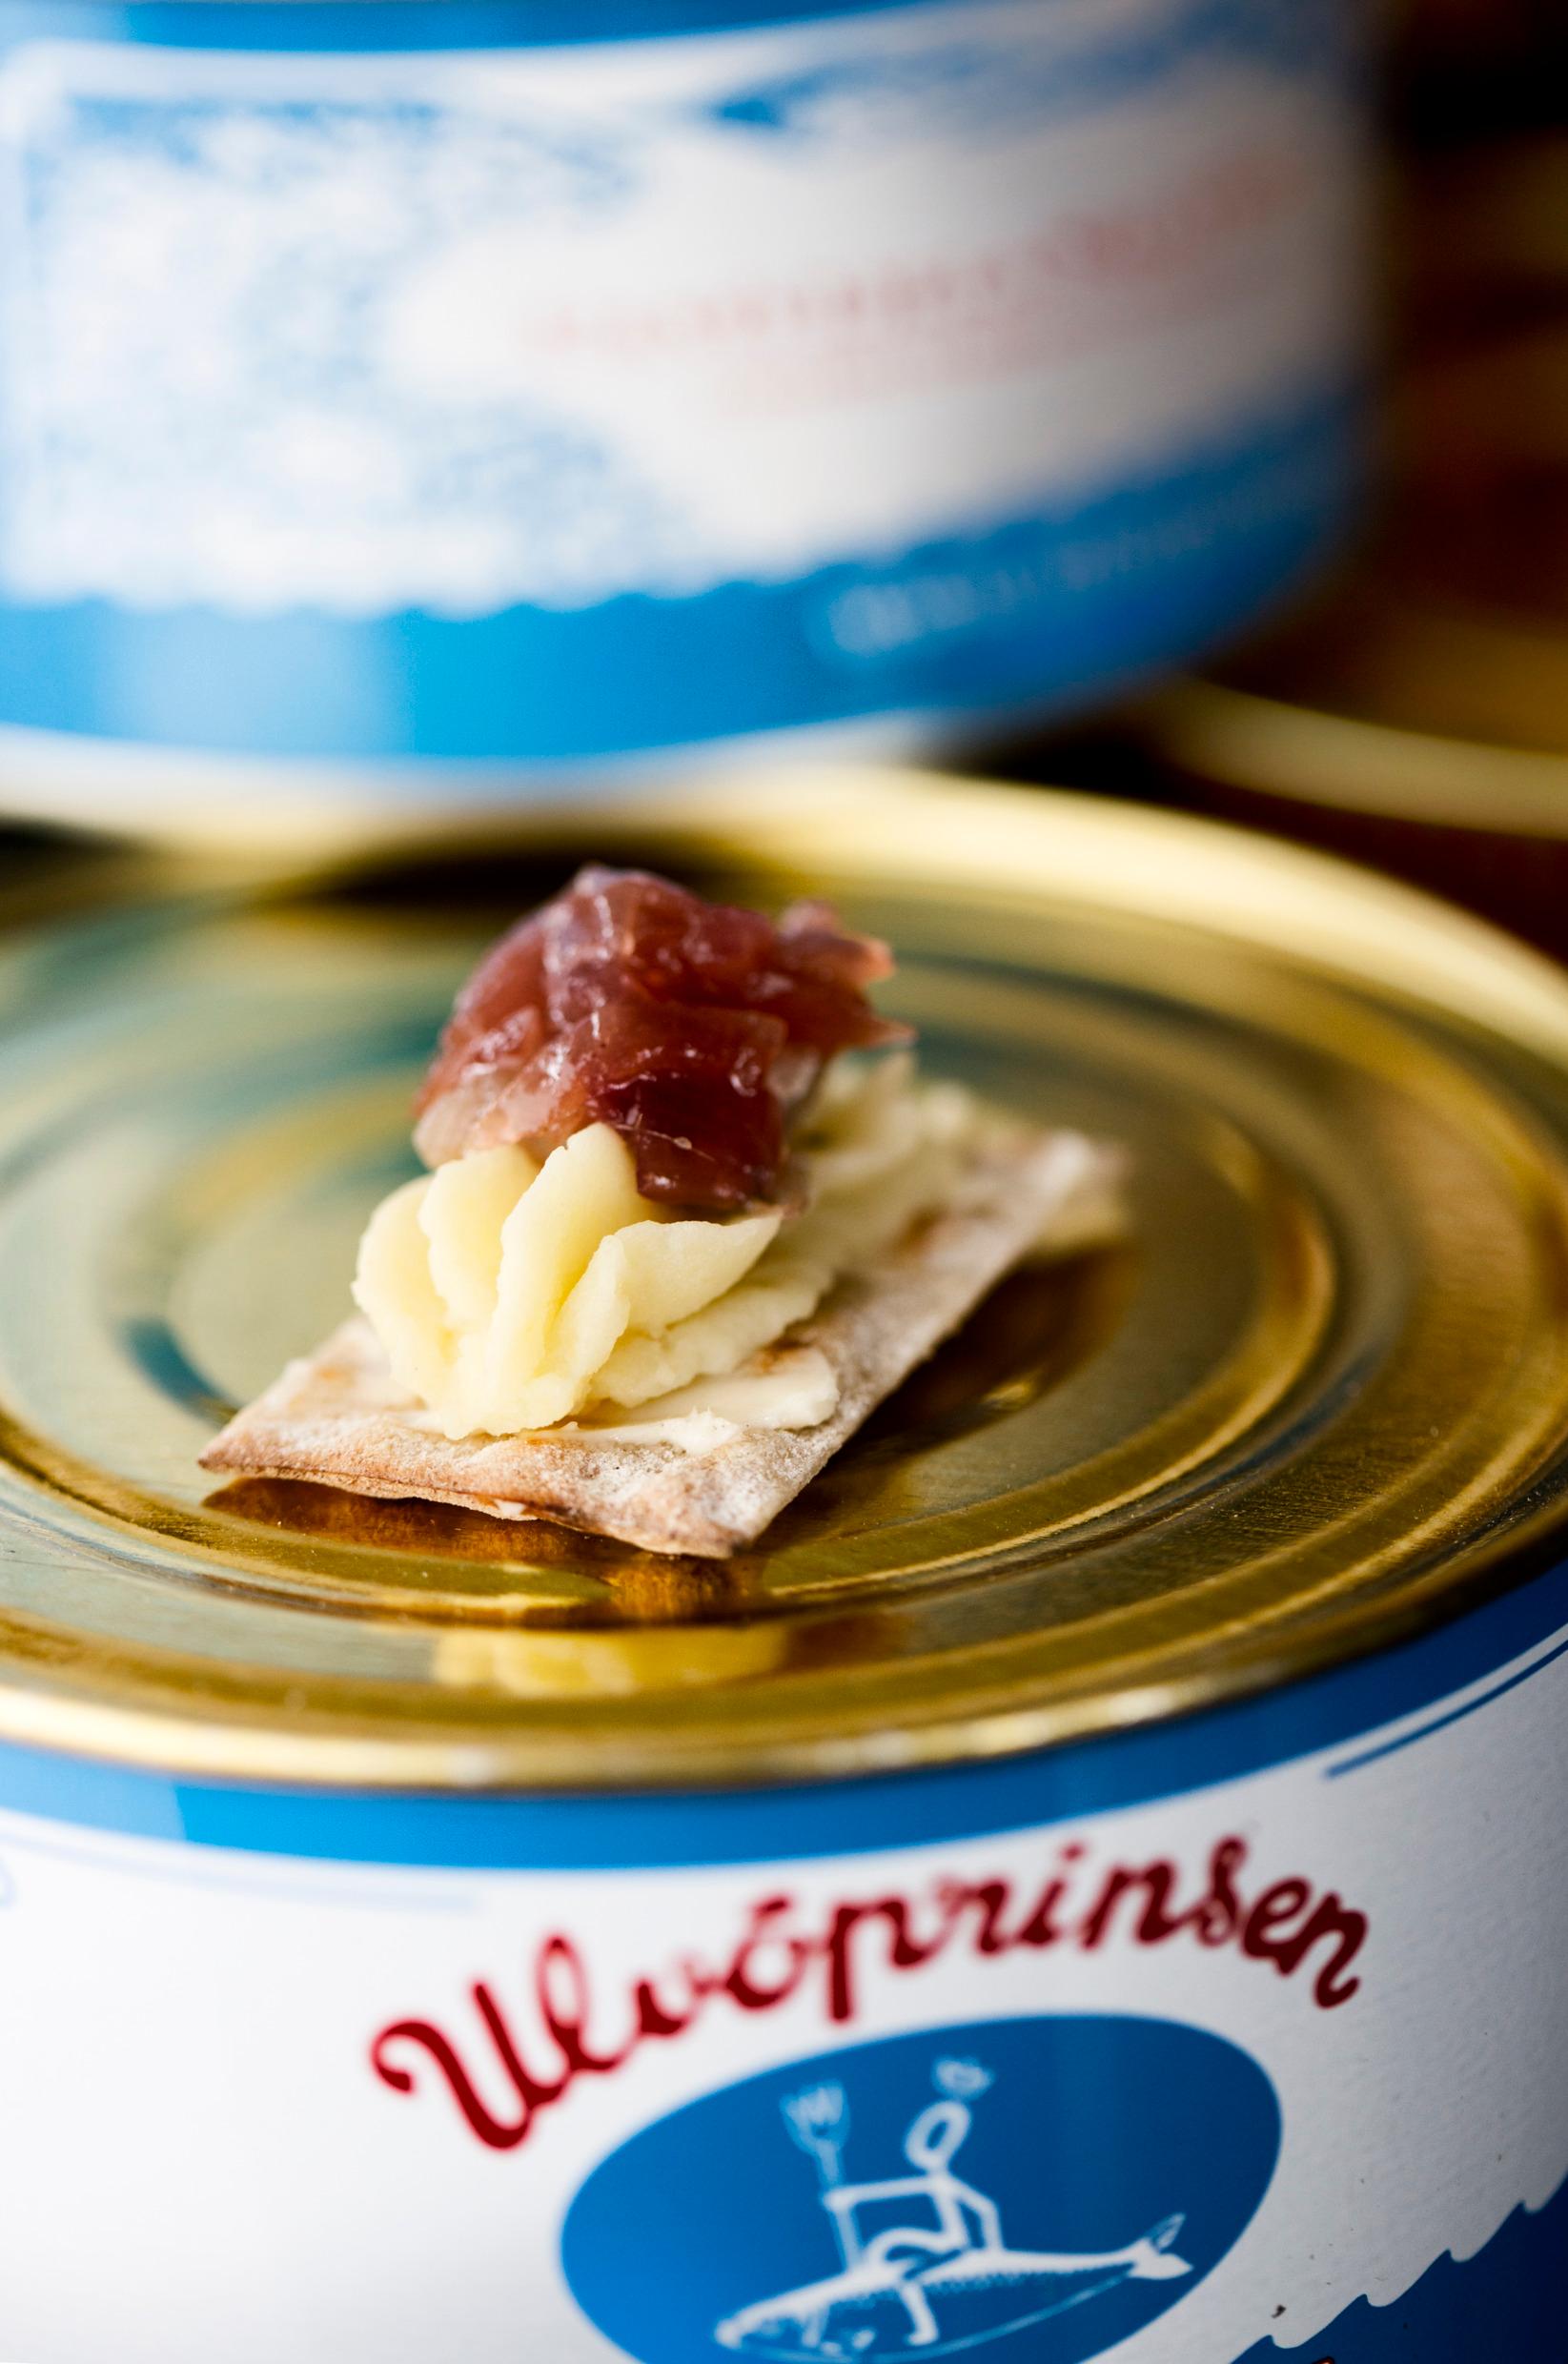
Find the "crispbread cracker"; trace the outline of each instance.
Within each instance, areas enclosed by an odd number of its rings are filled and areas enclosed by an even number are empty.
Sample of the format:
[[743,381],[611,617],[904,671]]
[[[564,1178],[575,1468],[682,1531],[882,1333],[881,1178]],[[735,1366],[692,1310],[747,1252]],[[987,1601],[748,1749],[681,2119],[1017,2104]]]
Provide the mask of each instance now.
[[886,1396],[960,1324],[1008,1270],[1042,1244],[1061,1253],[1105,1233],[1121,1164],[1115,1153],[1072,1133],[1011,1133],[992,1137],[966,1167],[947,1209],[922,1220],[901,1243],[838,1284],[817,1312],[743,1367],[760,1373],[795,1346],[814,1346],[831,1364],[840,1389],[836,1410],[817,1427],[797,1430],[732,1427],[693,1450],[662,1437],[645,1440],[583,1426],[450,1441],[426,1423],[417,1403],[397,1396],[370,1326],[357,1316],[344,1323],[313,1356],[292,1363],[269,1390],[232,1421],[201,1457],[206,1468],[322,1482],[370,1496],[434,1499],[504,1518],[550,1520],[654,1551],[721,1558],[756,1539]]

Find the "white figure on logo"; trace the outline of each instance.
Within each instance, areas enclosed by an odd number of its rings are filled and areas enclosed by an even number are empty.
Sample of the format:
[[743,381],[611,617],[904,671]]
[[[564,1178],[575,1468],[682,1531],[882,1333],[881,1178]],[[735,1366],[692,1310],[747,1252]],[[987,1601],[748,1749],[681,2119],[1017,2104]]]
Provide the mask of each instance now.
[[843,2086],[828,2085],[793,2096],[783,2107],[790,2134],[818,2165],[822,2202],[833,2226],[843,2270],[833,2275],[743,2309],[717,2325],[714,2335],[723,2346],[810,2357],[869,2354],[883,2343],[874,2321],[853,2329],[851,2319],[895,2301],[906,2320],[901,2347],[941,2349],[943,2303],[961,2293],[1013,2293],[1000,2301],[1003,2319],[967,2326],[962,2345],[976,2345],[1094,2297],[1127,2279],[1174,2279],[1192,2271],[1171,2249],[1184,2218],[1173,2214],[1123,2250],[1089,2254],[1015,2250],[1007,2246],[997,2203],[952,2172],[951,2162],[972,2129],[970,2102],[991,2087],[991,2075],[973,2061],[941,2060],[932,2072],[942,2097],[918,2112],[902,2146],[912,2173],[860,2183],[845,2182],[842,2159],[850,2117]]

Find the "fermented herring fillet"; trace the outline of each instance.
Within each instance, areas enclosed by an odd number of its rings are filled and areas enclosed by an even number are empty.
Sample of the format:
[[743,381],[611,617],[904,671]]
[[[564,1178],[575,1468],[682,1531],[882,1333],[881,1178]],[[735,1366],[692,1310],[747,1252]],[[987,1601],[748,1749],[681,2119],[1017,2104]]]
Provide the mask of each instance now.
[[809,1430],[732,1426],[694,1451],[673,1441],[596,1436],[590,1425],[449,1441],[423,1422],[417,1404],[398,1398],[371,1328],[357,1316],[344,1323],[312,1356],[291,1363],[269,1390],[223,1430],[201,1457],[206,1468],[322,1482],[367,1496],[427,1498],[510,1518],[549,1520],[658,1552],[722,1558],[755,1539],[901,1381],[960,1325],[1008,1270],[1040,1248],[1062,1253],[1107,1233],[1120,1164],[1115,1153],[1071,1132],[1014,1134],[988,1142],[967,1166],[946,1210],[922,1219],[899,1245],[840,1282],[816,1312],[743,1367],[764,1372],[788,1346],[815,1345],[833,1366],[840,1396],[831,1416]]

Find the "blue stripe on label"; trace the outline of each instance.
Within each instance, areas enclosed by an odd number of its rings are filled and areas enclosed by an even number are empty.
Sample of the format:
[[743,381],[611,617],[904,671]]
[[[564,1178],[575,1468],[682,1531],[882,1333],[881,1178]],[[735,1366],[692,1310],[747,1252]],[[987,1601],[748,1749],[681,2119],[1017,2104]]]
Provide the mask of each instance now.
[[577,46],[807,24],[929,8],[943,0],[285,0],[285,4],[242,5],[240,0],[153,0],[135,7],[99,6],[92,0],[7,0],[0,11],[0,48],[25,40],[71,38],[201,49],[337,52],[381,52]]
[[1361,1752],[1328,1768],[1329,1778],[1339,1778],[1415,1745],[1441,1731],[1483,1710],[1495,1701],[1526,1682],[1568,1654],[1568,1641],[1564,1641],[1473,1700],[1395,1738]]
[[685,600],[640,594],[572,611],[524,608],[460,622],[416,614],[356,622],[306,612],[246,619],[201,608],[132,614],[101,602],[0,609],[0,723],[118,741],[282,757],[562,763],[898,712],[958,714],[1087,700],[1098,685],[1191,655],[1278,594],[1341,534],[1362,477],[1356,398],[1340,389],[1151,466],[1137,480],[992,531],[928,543],[885,564],[839,564],[787,584],[732,583]]
[[[568,47],[803,26],[967,6],[980,10],[986,0],[256,0],[254,6],[235,0],[151,0],[132,7],[98,5],[92,0],[7,0],[0,10],[0,49],[23,40],[70,38],[226,51],[358,52]],[[1206,0],[1191,10],[1176,50],[1165,25],[1144,38],[1156,56],[1172,47],[1174,62],[1199,42],[1236,47],[1292,68],[1342,62],[1353,25],[1339,0]]]
[[1055,1824],[1204,1788],[1378,1731],[1482,1680],[1568,1626],[1568,1564],[1422,1640],[1277,1693],[1184,1721],[1018,1758],[926,1773],[739,1792],[490,1798],[245,1789],[182,1782],[0,1747],[0,1805],[95,1827],[261,1852],[366,1863],[577,1870],[773,1861],[912,1844]]
[[0,1804],[10,1810],[75,1825],[175,1841],[188,1836],[178,1789],[173,1782],[88,1761],[8,1746],[0,1748]]
[[[0,10],[0,49],[23,40],[70,38],[196,49],[336,53],[583,47],[676,37],[764,31],[967,8],[980,13],[988,0],[150,0],[135,6],[100,5],[98,0],[6,0]],[[1198,0],[1185,15],[1131,36],[1157,62],[1178,63],[1195,48],[1211,46],[1266,59],[1290,71],[1327,68],[1341,73],[1359,47],[1354,13],[1336,0]]]
[[1287,2319],[1279,2325],[1283,2347],[1271,2337],[1249,2349],[1236,2364],[1272,2364],[1288,2357],[1292,2364],[1478,2364],[1484,2357],[1497,2364],[1561,2364],[1568,2348],[1561,2287],[1564,2261],[1568,2256],[1568,2188],[1565,2184],[1537,2213],[1517,2209],[1492,2241],[1465,2262],[1445,2254],[1405,2295],[1381,2307],[1360,2298],[1323,2332],[1303,2345],[1295,2341]]

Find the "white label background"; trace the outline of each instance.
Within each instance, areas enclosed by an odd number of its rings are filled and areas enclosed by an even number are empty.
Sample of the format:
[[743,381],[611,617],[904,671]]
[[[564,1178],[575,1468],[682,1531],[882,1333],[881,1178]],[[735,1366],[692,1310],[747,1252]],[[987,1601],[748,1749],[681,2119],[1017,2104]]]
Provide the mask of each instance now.
[[[31,2364],[586,2364],[617,2353],[580,2315],[559,2274],[559,2226],[582,2177],[630,2132],[684,2102],[754,2071],[880,2034],[1042,2010],[1144,2013],[1216,2030],[1253,2054],[1275,2082],[1285,2116],[1281,2162],[1256,2218],[1207,2282],[1116,2352],[1125,2364],[1227,2364],[1256,2338],[1306,2342],[1358,2295],[1392,2301],[1442,2254],[1476,2252],[1518,2204],[1542,2205],[1568,2169],[1568,1656],[1446,1728],[1339,1779],[1326,1776],[1356,1744],[1182,1798],[1054,1828],[838,1860],[635,1874],[475,1874],[306,1864],[108,1836],[9,1815],[0,1826],[12,1900],[0,1917],[0,2355]],[[1100,1863],[1175,1857],[1195,1887],[1215,1840],[1234,1831],[1249,1841],[1245,1893],[1294,1873],[1369,1914],[1356,1996],[1327,2012],[1313,2003],[1312,1974],[1185,1942],[981,1958],[956,1948],[917,1973],[865,1972],[855,2022],[832,2030],[814,1982],[774,2013],[743,2016],[720,2002],[686,2038],[645,2048],[618,2075],[581,2081],[515,2151],[490,2151],[472,2136],[433,2067],[406,2097],[377,2081],[367,2046],[389,2020],[427,2016],[450,2029],[484,2082],[486,2064],[466,1990],[484,1976],[525,2029],[532,1957],[542,1935],[565,1927],[582,1944],[612,2043],[623,1983],[689,1952],[723,1962],[755,1899],[787,1885],[808,1919],[830,1900],[922,1889],[933,1876],[1012,1876],[1027,1894],[1066,1837],[1085,1838]]]
[[[0,300],[8,357],[0,385],[0,579],[14,598],[163,606],[191,600],[256,614],[309,602],[337,615],[491,613],[519,601],[572,608],[633,590],[691,594],[729,581],[788,581],[843,559],[883,560],[939,535],[983,531],[1123,480],[1343,383],[1358,344],[1359,122],[1329,75],[1206,42],[1076,110],[1008,104],[1008,93],[1133,42],[1159,47],[1184,13],[1179,0],[971,0],[742,34],[522,51],[326,57],[52,41],[23,44],[0,69]],[[716,119],[709,110],[733,91],[847,70],[849,81],[782,132]],[[945,59],[992,59],[989,96],[944,91]],[[137,135],[104,129],[103,102],[143,110]]]

